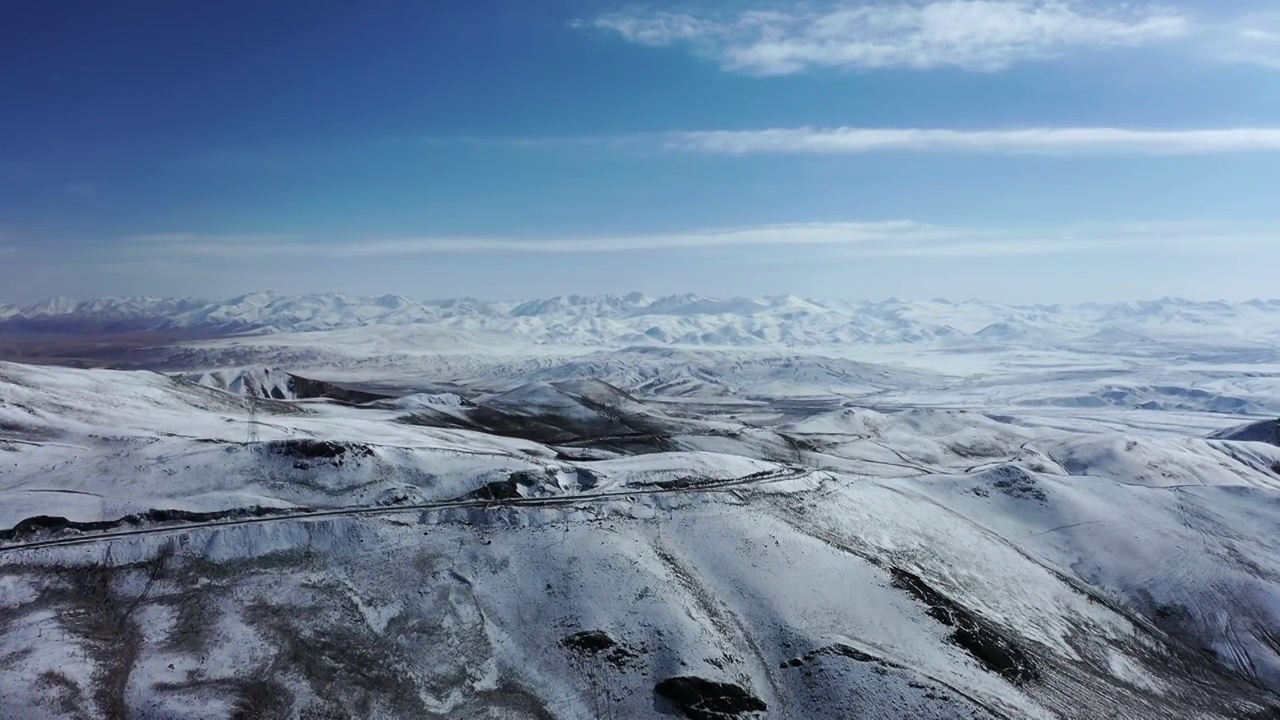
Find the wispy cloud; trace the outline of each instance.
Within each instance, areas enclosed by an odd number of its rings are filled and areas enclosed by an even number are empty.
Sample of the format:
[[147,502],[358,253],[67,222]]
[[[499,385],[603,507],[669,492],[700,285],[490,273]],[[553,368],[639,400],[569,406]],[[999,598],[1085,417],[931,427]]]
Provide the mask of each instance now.
[[687,46],[716,60],[727,70],[763,75],[784,75],[812,68],[854,69],[955,67],[975,71],[997,71],[1023,61],[1050,58],[1072,51],[1111,47],[1131,47],[1171,41],[1197,32],[1190,16],[1154,5],[1053,0],[912,0],[905,2],[877,2],[859,5],[836,5],[820,9],[749,11],[731,15],[699,15],[688,13],[635,11],[609,14],[576,22],[575,26],[611,32],[630,42],[652,46]]
[[1255,13],[1241,18],[1217,36],[1211,46],[1212,51],[1219,57],[1227,61],[1254,65],[1274,69],[1280,69],[1280,13],[1259,14]]
[[739,131],[674,132],[663,136],[664,146],[671,150],[740,155],[764,153],[783,154],[848,154],[897,151],[925,152],[930,151],[981,153],[1035,154],[1123,153],[1142,154],[1199,154],[1280,151],[1280,128],[1258,128],[1163,130],[1108,128],[1040,128],[989,130],[914,129],[908,128],[820,128],[802,127]]
[[432,138],[426,141],[434,145],[451,143],[524,150],[562,150],[568,148],[592,148],[638,152],[664,151],[732,155],[769,154],[808,154],[831,155],[903,152],[932,152],[1061,156],[1090,154],[1135,155],[1181,155],[1280,152],[1280,127],[1156,129],[1109,127],[1040,127],[977,129],[862,127],[806,127],[656,132],[616,136],[552,137],[482,137]]
[[221,243],[233,246],[243,246],[260,245],[264,247],[270,247],[302,240],[301,236],[294,234],[268,233],[213,235],[185,232],[173,232],[171,233],[154,233],[135,235],[128,238],[128,243],[135,248],[148,251],[165,252],[177,251],[181,253],[183,249],[194,247],[215,238]]
[[472,253],[599,253],[779,245],[822,245],[849,244],[907,238],[943,238],[951,230],[908,221],[882,222],[804,223],[743,228],[703,230],[685,233],[541,239],[512,237],[425,237],[374,239],[339,242],[308,242],[286,237],[254,236],[204,236],[187,233],[142,236],[131,239],[127,246],[139,251],[180,256],[229,257],[282,257],[347,258]]
[[455,254],[581,254],[739,250],[766,248],[829,247],[860,256],[947,257],[976,257],[1050,255],[1093,251],[1100,248],[1151,247],[1179,251],[1221,250],[1222,246],[1273,246],[1276,234],[1262,229],[1217,223],[1150,223],[1074,226],[1021,230],[946,226],[902,220],[879,222],[814,222],[662,234],[560,239],[429,237],[331,242],[311,242],[284,238],[175,234],[160,242],[154,236],[126,241],[122,254],[152,259],[212,259],[237,262],[278,258],[313,260],[346,260]]

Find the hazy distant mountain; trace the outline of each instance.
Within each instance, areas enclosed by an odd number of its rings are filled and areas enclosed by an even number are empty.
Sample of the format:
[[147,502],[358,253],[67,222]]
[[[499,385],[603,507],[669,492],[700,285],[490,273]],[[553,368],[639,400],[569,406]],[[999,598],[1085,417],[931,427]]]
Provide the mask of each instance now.
[[825,347],[856,344],[932,343],[1031,344],[1150,342],[1209,334],[1263,343],[1280,338],[1280,301],[1202,302],[1168,298],[1153,301],[1063,306],[1017,306],[978,301],[955,303],[944,300],[863,302],[822,301],[788,296],[723,299],[687,294],[652,299],[642,294],[558,297],[520,302],[494,302],[468,298],[422,302],[401,296],[359,297],[340,294],[286,295],[255,293],[227,299],[117,298],[77,302],[63,298],[33,304],[0,306],[0,334],[69,334],[174,331],[214,334],[317,332],[381,326],[426,328],[463,346],[471,342],[594,346],[665,345],[757,347]]

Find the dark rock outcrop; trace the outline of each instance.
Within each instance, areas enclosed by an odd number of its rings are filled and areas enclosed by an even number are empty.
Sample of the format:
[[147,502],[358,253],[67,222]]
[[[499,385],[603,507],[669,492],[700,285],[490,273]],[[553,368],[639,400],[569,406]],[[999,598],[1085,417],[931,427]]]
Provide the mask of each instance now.
[[670,702],[687,717],[693,720],[728,720],[767,711],[767,704],[741,687],[733,684],[713,681],[693,676],[682,676],[664,680],[656,685],[655,692],[658,696]]
[[1029,655],[1003,634],[999,628],[948,598],[927,584],[918,575],[896,568],[890,568],[894,586],[904,591],[928,607],[927,614],[944,625],[954,629],[949,638],[951,642],[964,649],[989,671],[999,674],[1012,683],[1020,685],[1040,678],[1039,671]]

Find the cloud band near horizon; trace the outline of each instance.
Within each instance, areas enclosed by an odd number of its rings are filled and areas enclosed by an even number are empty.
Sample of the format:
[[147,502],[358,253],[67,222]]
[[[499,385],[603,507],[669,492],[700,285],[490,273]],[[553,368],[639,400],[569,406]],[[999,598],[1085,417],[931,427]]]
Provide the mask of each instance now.
[[823,127],[803,126],[732,130],[684,130],[613,136],[550,137],[472,136],[423,138],[430,145],[450,144],[505,147],[532,151],[583,148],[608,149],[623,152],[665,151],[726,155],[843,155],[869,153],[951,153],[1047,156],[1098,155],[1197,155],[1280,152],[1280,127],[1177,128],[1165,129],[1111,127],[1020,127],[975,129],[880,127]]
[[906,220],[870,222],[810,222],[637,235],[562,238],[478,237],[423,237],[314,242],[298,236],[170,234],[139,236],[122,240],[114,246],[114,254],[174,258],[243,260],[253,258],[353,259],[455,254],[519,253],[530,254],[594,254],[669,251],[719,251],[793,247],[829,247],[848,255],[875,257],[978,257],[1051,255],[1121,247],[1161,247],[1185,252],[1235,246],[1274,245],[1278,233],[1272,229],[1213,222],[1120,223],[1032,228],[1024,230],[937,225]]
[[755,154],[850,154],[880,152],[945,152],[1056,155],[1085,154],[1148,154],[1177,155],[1280,151],[1280,128],[1175,129],[1162,130],[1103,127],[994,129],[970,130],[915,128],[797,127],[754,130],[723,130],[672,132],[662,136],[663,146],[669,150],[738,155]]
[[[1264,287],[1268,268],[1280,262],[1280,225],[1187,220],[1175,222],[1118,223],[1024,227],[943,225],[909,221],[800,223],[662,233],[555,238],[507,237],[456,237],[342,238],[299,235],[230,235],[183,233],[78,240],[75,252],[38,240],[9,236],[0,274],[9,297],[42,297],[63,278],[75,278],[64,286],[95,287],[91,295],[211,294],[215,290],[190,288],[263,287],[308,292],[319,287],[363,288],[414,287],[424,281],[453,288],[442,295],[472,295],[474,284],[500,278],[501,286],[529,296],[550,276],[559,285],[594,292],[637,285],[637,280],[671,279],[670,290],[712,278],[736,278],[759,272],[771,278],[803,275],[795,287],[808,286],[823,273],[880,287],[890,295],[920,279],[932,294],[948,294],[938,288],[980,286],[1009,291],[1009,277],[1055,279],[1055,266],[1084,263],[1114,270],[1108,283],[1129,283],[1188,267],[1210,268],[1196,282],[1225,281],[1216,286],[1254,296],[1258,290],[1243,291],[1240,276],[1223,274],[1222,258],[1249,258],[1249,262],[1230,261],[1252,275],[1247,288]],[[1055,286],[1088,298],[1105,273]],[[878,275],[895,262],[913,268],[908,277]],[[960,263],[982,279],[955,274]],[[1118,271],[1138,262],[1139,272]],[[432,274],[439,269],[450,269],[444,278]],[[1150,286],[1167,295],[1167,284]],[[493,262],[499,256],[512,258],[507,264]]]

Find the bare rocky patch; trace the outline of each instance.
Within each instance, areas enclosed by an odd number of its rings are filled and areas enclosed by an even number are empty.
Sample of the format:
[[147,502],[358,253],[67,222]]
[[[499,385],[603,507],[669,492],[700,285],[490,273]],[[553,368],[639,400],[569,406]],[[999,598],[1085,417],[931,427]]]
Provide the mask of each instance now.
[[997,492],[1014,499],[1041,502],[1047,502],[1048,497],[1040,487],[1034,475],[1022,467],[1012,464],[1003,464],[979,473],[977,477],[981,483],[971,491],[981,497],[989,497],[991,492]]
[[692,720],[732,720],[736,718],[755,716],[768,710],[768,705],[746,689],[734,684],[709,680],[694,676],[681,676],[667,679],[655,685],[655,695],[670,703],[686,717]]
[[901,589],[926,606],[928,615],[942,624],[953,629],[949,640],[969,653],[985,668],[1018,685],[1038,680],[1041,675],[1031,656],[994,625],[940,593],[915,574],[898,568],[890,568],[894,587]]
[[564,638],[560,641],[561,645],[579,655],[598,659],[617,668],[626,667],[639,657],[639,653],[629,646],[618,643],[605,632],[598,631],[586,631]]

